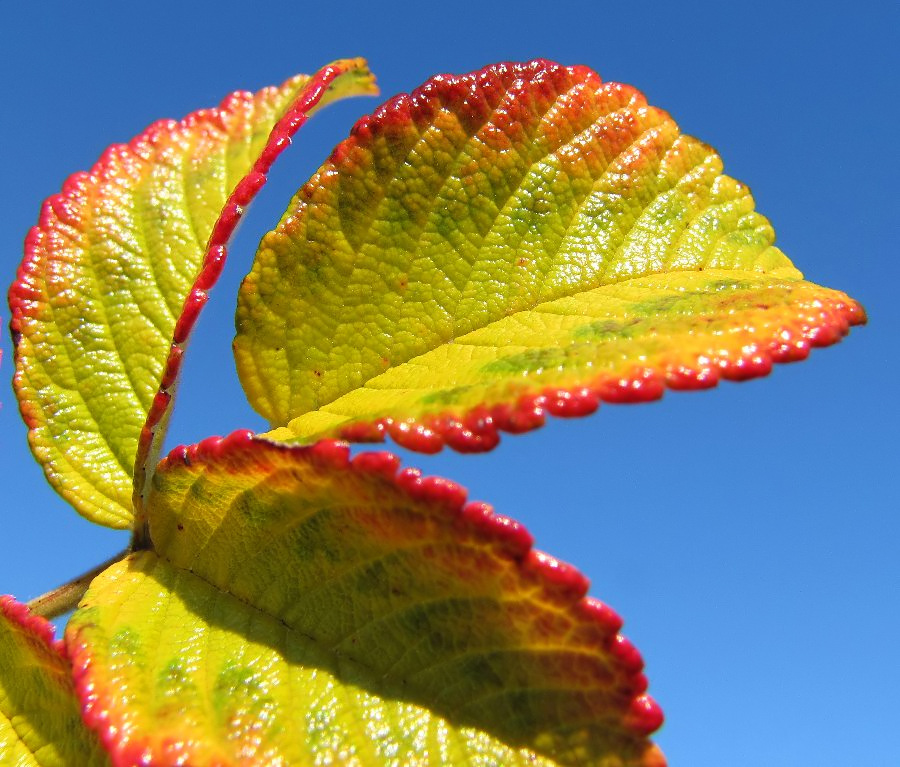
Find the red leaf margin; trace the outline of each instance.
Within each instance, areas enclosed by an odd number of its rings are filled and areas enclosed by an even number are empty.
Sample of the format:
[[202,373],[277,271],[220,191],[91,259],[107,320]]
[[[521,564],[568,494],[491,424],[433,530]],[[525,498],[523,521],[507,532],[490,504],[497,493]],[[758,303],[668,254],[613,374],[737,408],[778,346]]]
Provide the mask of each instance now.
[[68,663],[68,656],[66,655],[63,640],[55,638],[55,630],[53,624],[41,616],[32,613],[26,604],[18,601],[12,595],[0,595],[0,612],[8,619],[36,638],[50,650],[60,657],[64,662]]
[[[294,455],[324,469],[378,476],[391,482],[412,500],[432,504],[455,519],[456,524],[500,545],[499,550],[514,563],[524,578],[540,583],[560,610],[570,611],[576,619],[593,628],[605,637],[603,650],[612,660],[631,691],[631,697],[622,713],[622,728],[640,741],[661,728],[664,718],[661,707],[647,693],[648,681],[643,672],[644,660],[634,645],[619,632],[624,623],[615,611],[600,600],[587,595],[589,580],[575,567],[533,548],[533,538],[521,523],[495,512],[492,506],[484,502],[467,500],[467,490],[457,483],[438,476],[425,476],[416,468],[400,468],[401,459],[388,451],[366,452],[351,457],[349,444],[338,440],[322,440],[311,446],[290,445],[268,441],[249,430],[238,430],[225,437],[211,437],[190,446],[178,445],[159,463],[157,470],[214,462],[237,466],[248,457],[258,460],[258,450]],[[121,741],[121,728],[93,679],[91,646],[74,631],[65,635],[65,649],[72,662],[76,693],[82,702],[84,722],[101,737],[115,767],[131,767],[148,763],[149,744],[132,736]],[[642,767],[667,767],[665,757],[655,744],[648,742],[640,759]],[[172,759],[186,756],[180,744],[172,743]]]
[[[741,350],[740,356],[712,355],[693,364],[677,363],[660,370],[649,366],[636,366],[624,376],[605,375],[573,388],[536,388],[524,391],[513,403],[477,406],[462,414],[449,412],[420,417],[360,419],[318,433],[317,438],[334,438],[361,443],[383,443],[389,436],[397,445],[415,452],[434,454],[447,447],[463,453],[489,452],[499,444],[501,431],[516,435],[542,427],[548,414],[559,417],[579,417],[594,414],[602,401],[611,404],[631,404],[659,400],[666,391],[700,390],[715,387],[720,380],[743,381],[768,375],[775,364],[805,360],[812,348],[833,345],[848,334],[850,327],[867,323],[864,307],[846,295],[833,290],[830,297],[821,299],[817,312],[795,318]],[[534,94],[551,91],[552,80],[564,72],[600,84],[600,76],[588,66],[580,65],[565,67],[547,59],[539,58],[526,62],[502,62],[465,74],[436,74],[412,92],[397,94],[357,121],[346,138],[334,147],[327,162],[336,168],[352,156],[356,148],[368,148],[375,139],[395,126],[410,123],[427,125],[433,116],[435,92],[452,104],[464,103],[470,112],[454,111],[459,119],[471,119],[478,126],[491,109],[484,94],[498,86],[490,77],[494,73],[526,75],[533,79]],[[473,84],[477,84],[478,96],[473,96]]]
[[292,138],[305,123],[328,90],[340,76],[356,70],[367,76],[369,89],[374,94],[378,91],[364,58],[338,60],[316,72],[272,129],[265,145],[249,172],[238,183],[227,199],[212,229],[200,269],[192,287],[185,299],[182,311],[175,324],[171,346],[158,389],[150,408],[140,435],[135,463],[134,488],[134,504],[137,518],[142,516],[143,499],[151,474],[148,464],[153,461],[165,428],[161,429],[169,414],[173,401],[173,390],[180,372],[187,340],[209,298],[209,293],[219,279],[227,258],[227,246],[247,208],[268,180],[267,175],[276,159],[292,142]]
[[[5,704],[12,702],[13,735],[33,758],[26,760],[28,764],[108,764],[107,755],[95,733],[88,728],[82,716],[82,709],[74,687],[71,660],[63,641],[55,638],[53,625],[45,618],[33,612],[27,604],[17,601],[12,595],[0,595],[0,622],[12,629],[14,647],[22,640],[19,648],[23,653],[13,667],[6,670],[11,674],[5,681],[8,694]],[[31,683],[21,687],[23,680],[17,672],[25,673],[26,680],[37,681],[42,688],[39,695]],[[11,755],[0,745],[0,763],[7,764]],[[24,729],[15,724],[18,719],[25,725]],[[37,672],[39,680],[34,679],[31,672]]]
[[670,365],[663,371],[637,366],[626,376],[602,376],[587,385],[573,388],[546,388],[524,393],[512,404],[476,407],[462,415],[452,414],[403,419],[383,418],[373,421],[356,421],[338,428],[337,437],[348,441],[369,443],[384,442],[388,436],[400,446],[420,453],[436,453],[446,446],[463,453],[488,452],[499,444],[501,431],[513,434],[521,434],[544,426],[547,414],[564,418],[586,416],[594,413],[602,402],[610,404],[632,404],[659,400],[667,389],[677,392],[713,388],[722,380],[737,382],[768,376],[775,364],[805,360],[813,348],[834,345],[848,334],[850,327],[865,324],[867,320],[863,307],[842,293],[840,297],[821,302],[817,316],[798,317],[790,326],[783,326],[751,346],[742,348],[740,356],[710,357],[693,365],[682,364]]
[[[146,465],[153,452],[153,441],[170,408],[174,383],[180,370],[185,341],[223,268],[226,254],[225,246],[246,208],[264,184],[271,164],[291,142],[291,137],[303,124],[329,88],[341,74],[356,70],[366,78],[363,91],[375,96],[378,90],[365,58],[339,59],[318,71],[309,81],[270,133],[267,143],[251,170],[232,191],[215,225],[198,275],[188,295],[174,330],[174,339],[164,366],[159,389],[152,402],[139,438],[134,473],[135,488],[142,486],[147,476]],[[227,94],[217,107],[198,109],[180,120],[164,119],[155,121],[128,142],[110,145],[89,170],[73,173],[64,182],[60,191],[43,201],[37,224],[30,229],[25,239],[24,255],[7,295],[11,313],[10,322],[15,358],[19,356],[19,338],[31,306],[40,297],[34,286],[48,268],[44,241],[77,224],[82,215],[84,194],[98,183],[128,175],[147,161],[155,146],[176,127],[183,129],[208,124],[224,129],[223,122],[242,102],[257,95],[243,90]],[[29,442],[42,421],[35,403],[19,395],[17,407],[29,431]],[[24,372],[17,366],[13,379],[14,388],[18,393]],[[47,472],[48,467],[39,461],[53,487],[60,487]],[[135,492],[136,508],[140,508],[140,493]]]

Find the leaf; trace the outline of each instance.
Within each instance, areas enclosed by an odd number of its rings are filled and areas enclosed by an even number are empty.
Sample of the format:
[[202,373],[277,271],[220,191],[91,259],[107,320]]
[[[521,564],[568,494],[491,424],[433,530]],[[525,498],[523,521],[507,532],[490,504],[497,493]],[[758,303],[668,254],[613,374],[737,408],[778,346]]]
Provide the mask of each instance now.
[[584,596],[588,582],[572,568],[532,550],[530,535],[480,502],[466,504],[463,489],[443,479],[423,478],[414,469],[397,472],[398,460],[386,453],[362,454],[350,462],[346,447],[328,441],[309,448],[272,445],[238,432],[231,437],[173,451],[156,472],[148,505],[154,552],[137,553],[96,579],[66,631],[89,721],[112,741],[117,731],[128,735],[110,746],[119,764],[136,763],[139,757],[156,764],[320,763],[387,764],[480,764],[663,765],[659,750],[645,739],[662,721],[657,706],[646,695],[640,655],[617,633],[622,623],[605,605]]
[[278,157],[291,142],[292,137],[323,102],[343,95],[377,91],[364,59],[349,59],[338,61],[319,70],[294,97],[290,105],[274,126],[249,171],[236,186],[224,205],[212,229],[202,264],[174,328],[171,346],[157,393],[149,410],[138,442],[133,485],[135,544],[142,548],[146,531],[146,517],[144,503],[155,465],[159,456],[174,401],[174,394],[189,336],[209,296],[209,291],[217,281],[227,257],[227,244],[240,221],[246,208],[267,181],[267,174]]
[[[15,386],[33,450],[53,486],[87,518],[110,527],[127,528],[131,521],[132,478],[139,436],[166,367],[174,330],[185,301],[203,263],[208,241],[230,192],[244,179],[238,190],[248,201],[264,179],[244,178],[257,159],[276,120],[312,80],[300,74],[278,88],[266,88],[255,94],[240,92],[228,96],[218,108],[195,112],[181,121],[158,121],[128,144],[110,147],[90,172],[74,174],[60,193],[45,202],[38,225],[32,229],[26,241],[25,258],[9,294],[16,354]],[[372,79],[361,62],[353,62],[352,74],[325,98],[372,91]],[[231,227],[241,212],[232,209]]]
[[31,614],[26,607],[6,595],[0,598],[0,764],[21,767],[53,767],[102,765],[109,763],[93,733],[85,727],[80,716],[80,708],[70,676],[71,669],[58,643],[54,641],[52,626],[45,620]]
[[721,159],[708,145],[680,133],[672,119],[629,86],[604,82],[588,68],[534,61],[526,64],[499,64],[465,76],[437,76],[409,95],[396,96],[360,123],[293,200],[278,227],[265,237],[239,295],[235,353],[241,380],[253,405],[274,427],[271,438],[311,440],[326,435],[379,440],[386,432],[413,449],[485,450],[497,443],[497,429],[518,432],[540,425],[546,413],[574,415],[592,411],[600,400],[632,401],[659,397],[664,387],[691,388],[767,373],[772,362],[803,358],[811,346],[832,343],[865,318],[861,308],[843,294],[807,283],[777,247],[769,221],[756,212],[748,187],[723,174]]

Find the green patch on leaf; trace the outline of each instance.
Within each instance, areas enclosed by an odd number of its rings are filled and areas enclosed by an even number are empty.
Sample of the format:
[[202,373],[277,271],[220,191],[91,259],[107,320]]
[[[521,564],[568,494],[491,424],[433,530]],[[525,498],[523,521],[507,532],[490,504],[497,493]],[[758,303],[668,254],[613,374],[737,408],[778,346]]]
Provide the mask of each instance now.
[[499,358],[484,365],[481,369],[484,373],[503,375],[503,376],[529,373],[540,373],[550,369],[563,370],[568,360],[567,350],[563,348],[538,348],[517,354]]
[[613,342],[637,335],[640,331],[638,318],[625,321],[607,320],[601,320],[576,328],[573,333],[573,339],[580,341]]
[[425,405],[434,405],[438,406],[447,405],[451,405],[459,402],[471,388],[470,386],[461,386],[448,389],[435,391],[426,395],[421,398],[421,403]]

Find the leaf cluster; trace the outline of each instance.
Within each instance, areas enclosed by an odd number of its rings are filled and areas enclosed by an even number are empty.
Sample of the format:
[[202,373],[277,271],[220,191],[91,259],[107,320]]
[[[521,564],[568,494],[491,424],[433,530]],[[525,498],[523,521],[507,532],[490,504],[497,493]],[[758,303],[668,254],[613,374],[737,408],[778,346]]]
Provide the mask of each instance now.
[[[127,552],[31,607],[0,599],[0,763],[23,764],[442,764],[661,767],[665,759],[649,738],[663,718],[647,690],[640,653],[619,633],[623,623],[608,606],[587,594],[588,582],[576,569],[533,548],[529,533],[449,480],[423,476],[384,451],[350,455],[346,441],[393,441],[421,452],[492,450],[502,434],[529,431],[553,416],[587,415],[602,402],[648,402],[668,389],[698,389],[767,374],[774,363],[804,359],[812,347],[834,343],[865,318],[861,307],[842,293],[808,283],[774,243],[774,233],[744,185],[724,174],[720,157],[627,85],[603,82],[592,70],[544,61],[495,65],[465,76],[440,75],[365,116],[296,195],[276,228],[264,237],[238,297],[234,354],[251,405],[272,423],[266,434],[239,432],[161,453],[188,338],[225,262],[231,234],[292,136],[317,109],[340,97],[375,93],[374,80],[362,59],[353,58],[254,94],[235,92],[215,108],[155,124],[127,145],[112,146],[89,172],[74,175],[44,206],[10,293],[16,392],[34,453],[54,488],[90,521],[133,531]],[[46,618],[79,601],[62,640],[55,641]]]

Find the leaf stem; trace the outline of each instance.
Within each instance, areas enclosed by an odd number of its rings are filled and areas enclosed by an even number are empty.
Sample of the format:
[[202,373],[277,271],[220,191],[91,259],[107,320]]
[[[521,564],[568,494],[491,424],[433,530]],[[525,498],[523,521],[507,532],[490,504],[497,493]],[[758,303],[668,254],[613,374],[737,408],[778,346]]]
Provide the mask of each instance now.
[[75,608],[94,578],[108,567],[119,561],[130,552],[131,548],[126,548],[109,559],[64,584],[41,595],[29,601],[26,605],[32,613],[49,620],[57,617]]

